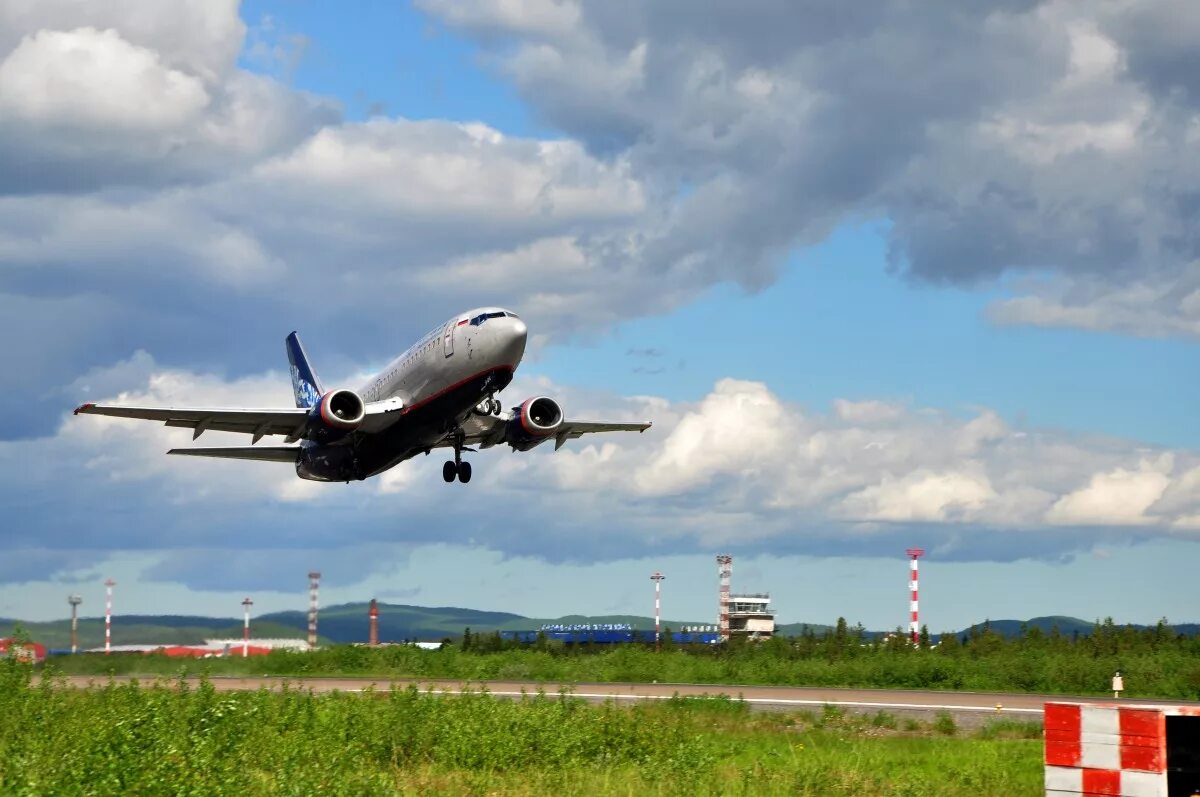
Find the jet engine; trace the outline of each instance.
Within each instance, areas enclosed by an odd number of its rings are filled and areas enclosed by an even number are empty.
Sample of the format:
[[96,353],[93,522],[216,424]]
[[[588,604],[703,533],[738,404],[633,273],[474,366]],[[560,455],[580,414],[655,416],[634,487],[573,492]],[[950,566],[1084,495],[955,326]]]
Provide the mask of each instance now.
[[553,436],[563,421],[563,413],[559,404],[549,397],[531,397],[514,409],[512,418],[508,422],[505,429],[505,442],[516,450],[527,451]]
[[309,419],[306,437],[319,443],[328,443],[342,438],[359,427],[365,416],[365,405],[361,397],[353,391],[346,389],[327,391],[309,411]]

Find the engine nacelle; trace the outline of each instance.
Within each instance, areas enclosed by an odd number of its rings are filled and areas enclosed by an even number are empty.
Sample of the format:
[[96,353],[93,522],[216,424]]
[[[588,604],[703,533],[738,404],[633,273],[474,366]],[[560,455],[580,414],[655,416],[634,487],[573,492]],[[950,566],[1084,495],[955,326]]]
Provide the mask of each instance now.
[[360,479],[353,449],[347,445],[305,445],[301,450],[296,462],[295,469],[298,476],[302,479],[327,482],[340,481],[351,481]]
[[527,451],[553,436],[561,425],[564,417],[560,404],[547,397],[531,397],[514,409],[514,414],[505,427],[505,442],[517,450]]
[[309,419],[306,437],[319,443],[329,443],[342,438],[359,427],[365,417],[365,404],[360,396],[353,391],[345,389],[327,391],[309,411]]

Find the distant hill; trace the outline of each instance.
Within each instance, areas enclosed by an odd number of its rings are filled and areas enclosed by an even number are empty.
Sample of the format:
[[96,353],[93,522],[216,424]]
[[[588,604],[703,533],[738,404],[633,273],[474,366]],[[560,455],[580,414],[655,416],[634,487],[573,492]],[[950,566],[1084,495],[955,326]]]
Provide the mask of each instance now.
[[[379,632],[381,641],[457,639],[468,626],[474,633],[500,631],[533,630],[545,624],[628,624],[637,629],[653,629],[653,618],[633,615],[570,615],[554,618],[530,618],[512,613],[487,611],[456,607],[428,607],[380,603]],[[242,619],[176,615],[114,615],[113,644],[195,644],[207,638],[238,638],[242,632]],[[318,629],[321,642],[344,643],[366,641],[368,634],[368,603],[358,602],[320,608]],[[1055,625],[1064,636],[1091,634],[1093,622],[1071,617],[1037,617],[1026,621],[1012,620],[985,621],[992,631],[1007,637],[1019,636],[1023,625],[1037,628],[1048,634]],[[252,634],[261,638],[304,638],[307,633],[307,613],[301,610],[269,613],[252,618]],[[0,636],[8,636],[14,624],[20,621],[34,639],[51,648],[69,648],[69,619],[46,622],[26,622],[0,617]],[[79,620],[79,645],[83,649],[103,646],[103,618],[90,617]],[[807,629],[820,636],[833,627],[825,624],[788,623],[778,626],[778,633],[787,636],[799,636]],[[677,630],[683,626],[712,625],[712,620],[663,620],[663,627]],[[1198,623],[1172,625],[1176,632],[1191,635],[1200,633]],[[972,628],[982,630],[984,622],[955,633],[968,635]],[[868,636],[877,636],[885,632],[869,631]]]
[[[973,631],[980,632],[987,626],[994,633],[1009,638],[1020,637],[1024,628],[1037,628],[1045,634],[1050,634],[1053,628],[1057,627],[1060,634],[1064,636],[1088,636],[1092,633],[1095,622],[1067,616],[1048,616],[1032,618],[1026,621],[1014,620],[990,620],[980,623],[958,632],[961,635],[968,635]],[[1190,623],[1169,624],[1175,633],[1191,636],[1200,631],[1200,624]],[[1154,625],[1133,624],[1134,628],[1140,630],[1154,627]],[[1118,624],[1121,628],[1125,624]]]
[[[469,627],[473,633],[499,631],[531,630],[547,624],[626,623],[641,629],[653,628],[653,618],[625,615],[586,616],[576,615],[538,619],[512,613],[487,611],[456,607],[428,607],[379,603],[379,636],[383,641],[456,639]],[[242,619],[171,615],[153,616],[116,614],[113,619],[113,644],[196,644],[207,638],[241,637]],[[368,637],[368,602],[357,602],[320,608],[318,620],[319,639],[323,642],[344,643],[366,641]],[[283,611],[252,617],[252,635],[262,638],[304,638],[307,634],[307,611]],[[32,622],[0,617],[0,637],[9,635],[15,623],[21,623],[34,639],[50,648],[64,649],[70,646],[70,622],[66,619],[47,622]],[[101,647],[104,640],[103,618],[88,617],[79,619],[79,645],[81,649]],[[664,627],[676,629],[684,625],[700,625],[701,621],[663,620]]]
[[[485,611],[455,607],[425,607],[379,603],[379,635],[381,640],[458,638],[467,626],[475,630],[491,631],[510,626],[523,627],[531,621],[513,613]],[[318,618],[318,630],[321,637],[337,642],[367,641],[368,633],[368,602],[335,605],[321,609]],[[262,615],[260,619],[294,629],[302,634],[307,634],[307,613],[303,611],[287,611]]]
[[[197,644],[208,638],[236,638],[242,636],[242,623],[241,619],[182,616],[115,615],[113,621],[113,644]],[[70,649],[70,619],[45,622],[29,622],[0,617],[0,636],[9,636],[15,624],[20,623],[36,641],[52,649]],[[103,647],[104,642],[104,618],[80,618],[78,624],[78,642],[80,649]],[[293,628],[276,623],[255,621],[253,627],[254,634],[259,637],[292,638],[304,635]]]
[[[381,640],[458,638],[469,627],[473,633],[499,631],[533,630],[545,624],[626,623],[641,629],[653,628],[653,618],[625,615],[583,616],[571,615],[554,618],[530,618],[511,613],[486,611],[455,607],[424,607],[407,605],[379,603],[379,635]],[[366,641],[368,634],[368,604],[364,602],[338,605],[320,611],[318,625],[320,636],[338,642]],[[298,610],[262,615],[263,619],[303,631],[307,630],[307,614]],[[684,625],[700,625],[699,621],[692,622],[664,620],[663,625],[674,629]]]

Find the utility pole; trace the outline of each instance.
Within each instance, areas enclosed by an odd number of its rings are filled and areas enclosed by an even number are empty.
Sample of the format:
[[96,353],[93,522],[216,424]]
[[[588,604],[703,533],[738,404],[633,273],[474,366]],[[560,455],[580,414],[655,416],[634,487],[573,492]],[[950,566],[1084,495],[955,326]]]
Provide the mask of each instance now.
[[378,623],[379,611],[376,598],[372,598],[370,602],[368,615],[369,619],[369,637],[368,646],[375,647],[379,646]]
[[650,578],[654,581],[655,591],[655,646],[656,652],[660,651],[661,647],[660,616],[660,595],[661,581],[665,579],[664,575],[656,571]]
[[308,620],[308,646],[311,651],[317,647],[318,598],[320,572],[313,571],[308,573],[310,589],[310,598]]
[[110,578],[105,580],[106,592],[105,638],[105,654],[108,655],[111,651],[111,630],[112,608],[112,601],[113,587],[117,583]]
[[243,637],[242,658],[248,657],[248,651],[250,632],[250,608],[254,603],[248,595],[242,602],[244,609],[244,622]]
[[68,602],[71,607],[71,653],[74,654],[78,652],[77,634],[78,608],[82,600],[81,595],[73,594],[68,597]]

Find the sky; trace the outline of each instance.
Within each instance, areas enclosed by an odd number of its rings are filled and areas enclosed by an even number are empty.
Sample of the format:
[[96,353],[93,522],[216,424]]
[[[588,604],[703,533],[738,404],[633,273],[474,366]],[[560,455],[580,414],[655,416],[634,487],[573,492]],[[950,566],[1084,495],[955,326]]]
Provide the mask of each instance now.
[[[770,591],[781,622],[853,622],[884,630],[907,623],[908,547],[923,546],[921,619],[936,633],[983,620],[1057,614],[1131,622],[1200,620],[1186,585],[1200,549],[1200,433],[1195,406],[1200,325],[1200,162],[1187,156],[1200,144],[1200,8],[1187,0],[1009,0],[988,5],[769,1],[753,4],[463,0],[330,4],[296,0],[124,0],[118,3],[0,0],[0,452],[0,616],[39,620],[67,616],[67,594],[82,594],[84,615],[101,613],[104,578],[117,580],[115,612],[237,615],[247,594],[260,612],[307,607],[307,571],[322,571],[322,604],[368,600],[502,610],[533,616],[652,613],[654,570],[662,570],[664,615],[696,623],[716,620],[716,553],[732,553],[734,591]],[[190,441],[188,431],[70,413],[83,400],[206,406],[289,406],[283,336],[297,328],[326,384],[353,385],[444,319],[479,304],[510,307],[530,324],[530,347],[505,400],[554,394],[574,419],[653,420],[651,432],[571,441],[561,450],[479,452],[470,486],[442,483],[439,457],[418,458],[362,484],[309,484],[276,463],[175,460],[161,452]],[[205,445],[245,442],[209,432]]]

